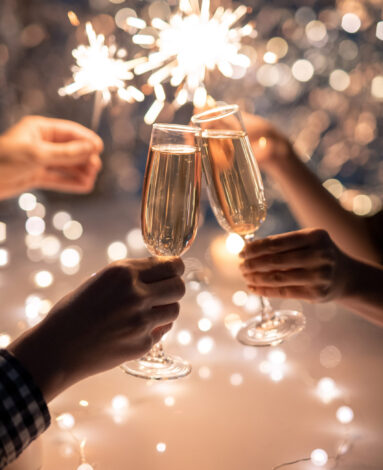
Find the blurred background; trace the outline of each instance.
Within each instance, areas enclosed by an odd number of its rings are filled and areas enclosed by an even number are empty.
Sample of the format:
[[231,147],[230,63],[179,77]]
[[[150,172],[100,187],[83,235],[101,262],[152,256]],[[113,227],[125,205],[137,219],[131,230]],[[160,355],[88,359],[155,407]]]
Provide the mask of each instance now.
[[[321,178],[328,190],[338,197],[343,205],[361,215],[374,214],[381,206],[383,171],[382,149],[383,55],[382,5],[380,0],[294,1],[280,0],[271,2],[248,0],[242,3],[251,8],[239,23],[251,23],[255,28],[251,35],[243,38],[243,52],[250,58],[250,66],[234,78],[228,78],[218,71],[209,74],[205,82],[207,92],[216,100],[239,103],[242,108],[272,120],[292,139],[301,156]],[[40,0],[28,1],[3,0],[0,4],[0,131],[28,113],[71,119],[90,127],[95,93],[90,93],[76,99],[72,96],[59,96],[58,90],[72,81],[71,68],[75,61],[71,53],[80,43],[87,44],[84,28],[86,21],[91,21],[96,32],[104,34],[106,44],[116,44],[127,51],[127,59],[144,56],[149,50],[132,42],[133,29],[124,21],[135,12],[149,24],[153,16],[166,20],[177,9],[178,1],[120,0]],[[153,89],[145,81],[149,74],[143,74],[131,82],[146,95],[142,102],[127,103],[112,93],[112,98],[103,111],[98,130],[105,143],[104,168],[96,190],[89,198],[96,198],[106,194],[122,198],[139,198],[151,125],[144,123],[144,116],[155,99]],[[275,233],[295,228],[295,224],[278,193],[270,184],[266,182],[269,214],[261,233]],[[191,102],[176,106],[168,99],[156,121],[187,123],[193,110]],[[211,12],[219,6],[235,8],[239,3],[212,0]],[[63,198],[75,201],[77,197],[47,194],[43,196],[46,201]],[[164,86],[169,96],[173,92],[165,79]]]

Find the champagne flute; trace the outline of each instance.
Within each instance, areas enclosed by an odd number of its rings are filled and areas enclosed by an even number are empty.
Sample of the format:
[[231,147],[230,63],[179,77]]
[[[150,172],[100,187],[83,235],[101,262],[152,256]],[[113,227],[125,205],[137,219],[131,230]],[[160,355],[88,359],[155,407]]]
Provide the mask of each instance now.
[[[166,124],[153,124],[144,180],[141,211],[141,222],[144,241],[148,249],[153,256],[168,257],[180,256],[190,247],[196,235],[198,223],[201,176],[201,159],[199,135],[201,130],[195,127]],[[162,344],[158,343],[140,360],[125,363],[121,366],[125,372],[138,377],[157,380],[166,379],[173,379],[185,376],[191,372],[191,365],[182,358],[164,353]]]
[[[265,219],[267,210],[262,180],[240,112],[237,105],[223,105],[193,116],[192,123],[201,127],[202,153],[202,164],[208,187],[209,199],[214,213],[221,227],[227,231],[239,234],[247,244],[255,239],[255,234],[259,227]],[[303,329],[305,324],[305,318],[301,312],[293,310],[273,310],[268,299],[260,296],[261,308],[261,313],[244,324],[237,334],[237,339],[245,345],[260,346],[277,345],[287,338]]]

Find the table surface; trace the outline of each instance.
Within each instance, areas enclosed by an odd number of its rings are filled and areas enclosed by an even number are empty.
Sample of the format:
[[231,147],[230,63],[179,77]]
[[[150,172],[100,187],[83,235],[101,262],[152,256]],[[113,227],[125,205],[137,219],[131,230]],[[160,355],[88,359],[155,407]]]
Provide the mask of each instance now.
[[[80,443],[85,438],[84,459],[96,470],[148,469],[165,470],[235,470],[272,469],[287,462],[309,458],[314,449],[324,449],[331,459],[323,468],[334,468],[334,459],[342,442],[348,451],[339,459],[337,469],[383,469],[381,441],[383,434],[383,331],[333,303],[317,305],[294,301],[272,301],[277,306],[303,308],[307,321],[306,330],[275,348],[254,348],[241,346],[233,337],[236,318],[247,319],[252,314],[246,308],[233,304],[232,293],[244,289],[235,262],[230,256],[223,259],[211,249],[211,240],[223,235],[219,229],[202,227],[195,243],[184,259],[197,258],[203,263],[203,283],[189,282],[180,317],[166,341],[166,349],[189,360],[194,368],[187,378],[164,382],[147,381],[126,375],[119,368],[90,378],[72,387],[51,403],[52,426],[10,469],[75,470],[81,462]],[[77,245],[83,249],[83,258],[79,273],[71,275],[62,274],[58,261],[31,261],[27,258],[24,240],[25,215],[19,209],[7,223],[8,237],[4,245],[10,250],[10,264],[0,269],[2,330],[15,336],[25,323],[24,301],[27,296],[35,293],[54,301],[107,262],[106,247],[115,240],[124,240],[128,230],[138,226],[138,204],[124,201],[105,201],[96,198],[81,202],[49,203],[46,232],[59,236],[64,246]],[[54,211],[66,209],[85,227],[83,236],[74,242],[66,240],[50,223]],[[40,269],[49,269],[55,276],[55,282],[47,289],[36,289],[31,280],[32,273]],[[326,397],[318,390],[318,381],[325,377],[333,378],[335,385],[332,396]],[[62,430],[54,418],[68,412],[76,419],[72,430]],[[355,418],[348,424],[339,423],[336,413],[340,406],[350,406]],[[127,396],[129,407],[115,412],[110,404],[117,394]],[[198,328],[198,321],[204,317],[211,319],[212,327],[205,333]],[[180,344],[178,332],[185,329],[192,339],[188,345]],[[309,460],[286,468],[303,469],[317,468]],[[201,306],[201,291],[210,303]],[[157,451],[159,442],[167,445],[164,452]],[[79,406],[80,400],[88,400],[88,407]],[[131,250],[130,256],[139,256],[139,252]]]

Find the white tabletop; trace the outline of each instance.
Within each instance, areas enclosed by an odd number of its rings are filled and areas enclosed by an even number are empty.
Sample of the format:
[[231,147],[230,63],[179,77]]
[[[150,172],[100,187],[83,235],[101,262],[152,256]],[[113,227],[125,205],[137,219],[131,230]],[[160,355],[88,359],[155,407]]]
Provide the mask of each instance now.
[[[219,239],[221,230],[201,227],[195,244],[185,258],[198,258],[203,264],[208,283],[189,283],[179,319],[166,341],[166,349],[191,361],[194,370],[187,378],[165,382],[149,382],[129,376],[117,369],[90,378],[69,389],[50,404],[53,425],[10,469],[75,470],[81,463],[79,443],[83,442],[83,460],[96,469],[111,470],[133,469],[148,470],[237,470],[271,469],[284,463],[307,458],[306,462],[286,467],[294,469],[334,468],[334,455],[339,455],[338,469],[383,469],[381,441],[383,434],[383,331],[333,303],[318,305],[289,301],[281,305],[303,309],[307,319],[306,330],[275,348],[251,348],[240,345],[233,337],[238,318],[247,319],[250,315],[246,308],[233,304],[233,294],[243,288],[234,257],[224,253]],[[27,259],[23,236],[25,217],[20,210],[8,223],[8,237],[5,244],[10,252],[10,264],[0,270],[2,330],[16,336],[20,320],[25,322],[24,302],[27,296],[35,293],[54,301],[92,272],[107,263],[106,246],[116,240],[124,240],[128,231],[138,225],[138,204],[117,203],[108,204],[94,199],[74,205],[51,205],[46,217],[48,233],[53,233],[63,241],[63,246],[76,245],[83,249],[83,258],[79,273],[71,276],[60,272],[59,262],[32,262]],[[49,224],[53,213],[62,208],[66,209],[84,226],[84,235],[74,242],[67,240]],[[55,279],[51,287],[39,290],[32,284],[31,275],[38,269],[50,269]],[[314,449],[323,449],[331,460],[321,468],[309,461]],[[76,419],[71,430],[62,430],[54,418],[68,412]],[[120,410],[113,410],[112,401],[117,394],[128,398],[128,405]],[[209,331],[200,331],[198,321],[202,318],[210,318],[212,326]],[[325,383],[321,393],[317,382],[326,377],[334,379]],[[355,416],[349,424],[340,423],[339,419],[350,419],[350,408]],[[86,407],[80,405],[80,399],[89,402]],[[131,249],[132,256],[140,254]]]

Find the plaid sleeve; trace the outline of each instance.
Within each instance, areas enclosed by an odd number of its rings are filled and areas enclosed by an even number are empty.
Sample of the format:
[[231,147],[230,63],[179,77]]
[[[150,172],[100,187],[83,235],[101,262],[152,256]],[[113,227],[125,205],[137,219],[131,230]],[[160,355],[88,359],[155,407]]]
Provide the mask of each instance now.
[[48,409],[41,392],[34,383],[32,377],[22,366],[14,356],[3,349],[0,352],[0,468],[2,468],[12,461],[40,434],[47,429],[50,423],[50,415]]

